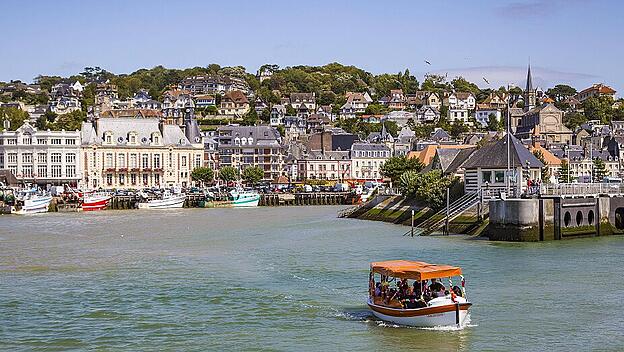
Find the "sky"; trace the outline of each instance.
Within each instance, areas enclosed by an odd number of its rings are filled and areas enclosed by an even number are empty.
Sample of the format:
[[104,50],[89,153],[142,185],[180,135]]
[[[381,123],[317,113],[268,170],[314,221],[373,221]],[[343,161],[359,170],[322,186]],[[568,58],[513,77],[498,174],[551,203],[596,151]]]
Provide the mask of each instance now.
[[618,96],[624,96],[624,72],[620,65],[624,60],[624,26],[621,21],[624,1],[577,0],[389,1],[239,1],[81,0],[46,1],[2,0],[0,4],[0,22],[3,28],[0,43],[0,81],[19,80],[30,82],[39,74],[67,76],[81,71],[85,66],[98,66],[115,73],[130,73],[138,69],[161,65],[171,68],[204,66],[214,62],[224,66],[243,65],[252,73],[265,62],[282,66],[321,65],[333,62],[356,66],[373,73],[394,73],[408,69],[421,80],[426,73],[444,74],[451,78],[461,75],[484,88],[512,84],[524,86],[529,59],[532,67],[534,85],[545,89],[557,83],[566,83],[581,89],[594,83],[603,82],[618,90]]

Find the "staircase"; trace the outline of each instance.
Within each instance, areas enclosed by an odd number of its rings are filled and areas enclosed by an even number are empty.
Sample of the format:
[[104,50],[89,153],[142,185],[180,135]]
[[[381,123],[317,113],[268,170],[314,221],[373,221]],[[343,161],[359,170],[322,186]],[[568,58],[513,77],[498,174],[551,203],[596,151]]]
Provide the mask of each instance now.
[[[453,220],[462,214],[467,210],[478,204],[480,200],[480,198],[477,192],[472,192],[465,194],[454,202],[449,205],[448,222]],[[418,225],[418,228],[414,229],[414,234],[422,236],[427,236],[440,229],[446,224],[447,212],[446,208],[443,208],[432,216]],[[411,230],[404,234],[404,236],[411,234]]]

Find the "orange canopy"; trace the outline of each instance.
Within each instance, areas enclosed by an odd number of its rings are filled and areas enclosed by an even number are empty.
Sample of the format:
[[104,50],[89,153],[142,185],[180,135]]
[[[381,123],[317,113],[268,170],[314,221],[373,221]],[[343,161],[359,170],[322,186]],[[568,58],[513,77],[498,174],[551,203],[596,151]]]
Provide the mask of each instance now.
[[420,281],[435,278],[441,278],[457,276],[462,274],[461,268],[447,265],[429,264],[430,263],[402,260],[390,260],[392,261],[375,262],[371,263],[371,269],[373,272],[388,276],[408,279],[412,279]]

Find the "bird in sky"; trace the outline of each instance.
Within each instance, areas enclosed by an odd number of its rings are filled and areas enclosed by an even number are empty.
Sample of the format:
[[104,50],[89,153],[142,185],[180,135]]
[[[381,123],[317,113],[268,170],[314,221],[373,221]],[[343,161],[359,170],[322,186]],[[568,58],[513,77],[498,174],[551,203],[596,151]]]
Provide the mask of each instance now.
[[487,84],[491,84],[490,83],[484,76],[483,79]]
[[425,63],[429,65],[431,65],[431,63],[429,61],[425,60],[424,61]]

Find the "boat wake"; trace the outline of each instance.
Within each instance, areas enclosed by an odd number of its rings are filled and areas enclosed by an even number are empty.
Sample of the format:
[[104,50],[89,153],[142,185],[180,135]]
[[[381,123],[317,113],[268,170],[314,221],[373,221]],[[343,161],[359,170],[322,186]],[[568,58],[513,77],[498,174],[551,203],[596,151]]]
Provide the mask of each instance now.
[[336,315],[346,320],[357,321],[367,324],[374,324],[379,327],[406,329],[413,329],[431,331],[461,331],[467,328],[478,327],[477,323],[472,325],[470,315],[467,315],[466,319],[461,326],[447,326],[425,327],[419,327],[396,324],[377,319],[369,310],[354,310],[352,311],[343,311]]

